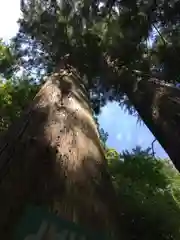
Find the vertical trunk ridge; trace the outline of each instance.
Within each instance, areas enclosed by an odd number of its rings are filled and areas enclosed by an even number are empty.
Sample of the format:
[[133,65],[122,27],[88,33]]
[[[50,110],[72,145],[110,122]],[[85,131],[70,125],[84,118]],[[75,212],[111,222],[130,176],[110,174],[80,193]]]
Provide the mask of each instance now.
[[0,159],[1,182],[0,187],[0,237],[3,239],[11,239],[9,234],[11,233],[13,224],[16,223],[18,218],[27,204],[44,205],[48,206],[49,211],[53,212],[62,217],[89,227],[95,230],[112,229],[117,225],[117,211],[115,201],[115,195],[112,186],[111,181],[106,169],[106,163],[103,150],[100,143],[99,136],[96,125],[93,119],[88,97],[80,78],[75,71],[64,70],[52,75],[39,91],[30,107],[14,125],[10,128],[5,137],[1,140]]

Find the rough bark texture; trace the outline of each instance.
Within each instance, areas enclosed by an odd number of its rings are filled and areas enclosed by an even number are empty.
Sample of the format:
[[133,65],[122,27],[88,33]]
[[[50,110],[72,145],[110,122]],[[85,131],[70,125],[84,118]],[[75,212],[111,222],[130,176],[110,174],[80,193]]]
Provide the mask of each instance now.
[[11,239],[11,235],[14,225],[18,220],[27,204],[43,205],[47,205],[51,211],[65,218],[83,225],[95,230],[102,230],[113,229],[117,224],[117,206],[110,178],[106,170],[106,164],[103,150],[100,144],[98,132],[93,119],[86,92],[77,73],[68,72],[64,70],[64,72],[53,74],[40,90],[30,107],[22,116],[9,130],[5,136],[0,142],[0,175],[1,179],[0,186],[0,239]]
[[155,83],[151,81],[147,82],[145,81],[141,81],[138,86],[137,90],[134,93],[131,89],[125,88],[124,90],[131,101],[144,122],[165,150],[171,159],[175,166],[178,171],[180,171],[180,90],[172,87]]
[[111,85],[118,82],[120,86],[122,92],[126,94],[133,105],[146,125],[162,146],[165,150],[174,164],[177,170],[180,171],[180,127],[180,89],[173,87],[153,81],[140,81],[137,85],[137,82],[133,82],[132,77],[123,78],[121,74],[121,70],[113,63],[109,57],[105,55],[105,57],[101,63],[105,78],[109,81]]
[[111,84],[118,81],[121,87],[121,91],[125,93],[135,108],[146,125],[162,146],[165,150],[169,156],[178,171],[180,171],[180,112],[180,89],[173,87],[150,80],[148,81],[143,80],[138,83],[132,81],[132,78],[122,78],[120,70],[116,67],[107,59],[103,64],[103,68],[105,73]]

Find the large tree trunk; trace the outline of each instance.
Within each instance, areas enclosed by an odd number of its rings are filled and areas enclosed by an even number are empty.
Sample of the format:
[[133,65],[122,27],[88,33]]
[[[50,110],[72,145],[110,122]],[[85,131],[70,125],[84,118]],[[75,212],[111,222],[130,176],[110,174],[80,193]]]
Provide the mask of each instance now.
[[177,170],[180,171],[180,158],[179,160],[180,152],[180,94],[180,90],[170,86],[164,85],[150,81],[149,82],[141,81],[138,86],[137,90],[134,92],[129,89],[124,89],[131,102],[132,102],[137,111],[144,122],[165,150],[174,164]]
[[129,76],[123,78],[121,75],[121,71],[107,58],[102,65],[104,70],[105,76],[110,82],[110,84],[119,82],[121,89],[121,91],[126,94],[131,102],[146,125],[162,146],[165,150],[174,164],[178,171],[180,171],[180,120],[180,90],[174,87],[169,86],[165,84],[160,84],[160,82],[150,81],[141,81],[137,84],[133,82],[133,78]]
[[87,95],[80,78],[75,71],[64,70],[52,75],[39,91],[30,107],[14,125],[12,125],[7,133],[0,143],[0,175],[1,179],[0,186],[0,239],[11,239],[12,231],[27,204],[42,205],[47,205],[50,211],[55,213],[60,216],[88,227],[94,230],[103,231],[107,229],[114,231],[118,224],[117,215],[117,206],[114,191],[106,167],[106,163],[103,150],[101,146],[97,129],[92,116],[92,112]]

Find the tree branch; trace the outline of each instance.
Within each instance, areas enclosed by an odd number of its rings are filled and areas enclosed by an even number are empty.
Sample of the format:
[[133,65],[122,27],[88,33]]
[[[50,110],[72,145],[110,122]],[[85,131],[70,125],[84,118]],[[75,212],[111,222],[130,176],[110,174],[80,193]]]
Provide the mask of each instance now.
[[155,157],[154,144],[157,140],[158,139],[154,139],[152,143],[151,144],[152,153],[153,157]]
[[167,41],[165,39],[162,35],[160,31],[158,29],[155,24],[152,24],[156,31],[160,37],[165,46],[167,45]]

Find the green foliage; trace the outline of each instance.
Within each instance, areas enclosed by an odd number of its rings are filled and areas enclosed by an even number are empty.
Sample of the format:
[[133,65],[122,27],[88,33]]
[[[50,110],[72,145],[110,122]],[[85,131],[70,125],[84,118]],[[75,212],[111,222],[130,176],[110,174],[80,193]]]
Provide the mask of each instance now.
[[172,239],[174,240],[179,239],[180,235],[180,176],[171,164],[167,160],[155,159],[149,153],[149,149],[143,151],[139,146],[131,152],[125,152],[119,155],[115,150],[111,149],[107,151],[107,157],[109,168],[115,188],[119,198],[119,206],[121,210],[123,226],[121,226],[126,235],[126,239],[136,239],[140,240],[149,239],[167,240]]
[[6,130],[9,126],[16,118],[20,116],[20,114],[24,108],[28,105],[30,101],[34,96],[36,91],[37,91],[38,85],[34,84],[30,78],[24,76],[21,80],[21,78],[13,77],[11,79],[3,80],[0,81],[0,132]]
[[101,143],[104,149],[106,149],[107,145],[106,144],[108,137],[108,133],[104,131],[104,129],[100,127],[100,125],[98,121],[98,119],[95,115],[94,118],[94,119],[96,123],[98,130],[100,138]]
[[12,43],[8,45],[1,40],[0,41],[0,133],[7,129],[12,122],[19,116],[21,112],[28,104],[35,94],[37,90],[38,86],[25,72],[22,72],[21,77],[17,77],[16,71],[18,70],[17,63],[17,56],[14,51],[14,48]]
[[[179,16],[177,9],[179,5],[179,0],[169,4],[165,1],[120,1],[115,0],[99,1],[80,0],[70,1],[65,0],[59,1],[55,0],[51,1],[41,0],[43,1],[21,0],[22,17],[19,21],[20,25],[20,30],[14,41],[18,55],[23,65],[28,71],[36,69],[36,73],[41,73],[42,70],[49,73],[58,65],[61,58],[69,53],[69,62],[79,69],[82,74],[88,75],[88,88],[98,95],[94,102],[93,106],[97,113],[99,112],[99,106],[103,106],[107,100],[115,100],[124,105],[130,114],[135,114],[132,104],[124,95],[121,91],[121,79],[125,79],[130,89],[134,87],[133,85],[140,79],[146,81],[152,76],[152,68],[157,70],[156,75],[162,77],[168,81],[173,80],[173,82],[178,81],[180,76],[178,64],[179,60]],[[108,56],[111,62],[120,71],[120,76],[115,78],[110,77],[106,71],[105,56]],[[151,48],[148,44],[148,39],[153,36],[155,41]],[[139,71],[140,74],[136,75],[135,71]],[[111,90],[111,94],[106,93]],[[162,40],[164,37],[167,41]],[[97,77],[99,80],[97,85]]]
[[[153,67],[166,80],[179,81],[180,74],[178,65],[180,52],[179,43],[180,17],[178,9],[180,1],[111,1],[101,1],[101,7],[98,5],[99,1],[71,1],[21,0],[23,17],[20,21],[20,30],[14,41],[16,53],[22,64],[28,71],[35,71],[41,75],[43,71],[49,73],[59,64],[60,58],[67,54],[71,55],[67,60],[80,70],[81,74],[87,76],[87,84],[89,92],[94,96],[93,101],[94,109],[98,110],[108,100],[116,100],[122,105],[126,104],[127,108],[132,115],[134,112],[131,104],[121,91],[121,80],[125,78],[129,89],[133,88],[132,80],[136,83],[138,79],[145,81],[151,77]],[[175,240],[180,238],[180,176],[170,165],[167,161],[153,158],[148,151],[143,151],[139,148],[135,148],[131,153],[127,152],[120,154],[113,149],[107,149],[106,155],[113,182],[119,198],[119,206],[122,212],[123,226],[119,226],[124,230],[127,239],[150,239]],[[0,131],[6,129],[13,120],[20,112],[32,97],[38,86],[24,80],[10,78],[10,80],[0,83],[0,110],[1,122]],[[1,43],[0,52],[0,72],[4,73],[15,64],[7,47]],[[112,78],[106,74],[108,66],[104,63],[106,58],[104,56],[108,57],[121,74],[118,79]],[[107,136],[98,126],[101,138],[105,148]],[[147,39],[154,34],[155,41],[152,47],[148,46]],[[135,72],[141,72],[138,76]]]
[[13,47],[13,44],[9,45],[9,46],[2,41],[2,39],[0,39],[0,75],[7,77],[10,77],[12,74],[16,69],[16,59]]
[[[120,154],[114,149],[108,149],[106,145],[107,135],[100,127],[96,117],[95,119],[97,123],[101,138],[107,153],[106,153],[109,169],[119,200],[119,207],[121,210],[123,226],[121,226],[127,239],[148,239],[156,239],[160,240],[179,239],[180,215],[180,176],[170,165],[167,161],[153,158],[149,153],[149,149],[142,151],[141,147],[137,147],[130,152],[126,151]],[[5,82],[1,81],[0,86],[0,102],[1,115],[0,124],[1,122],[0,131],[7,129],[8,125],[16,118],[34,95],[37,90],[38,86],[33,83],[29,79],[24,77],[23,79],[17,79],[6,80]]]

